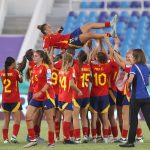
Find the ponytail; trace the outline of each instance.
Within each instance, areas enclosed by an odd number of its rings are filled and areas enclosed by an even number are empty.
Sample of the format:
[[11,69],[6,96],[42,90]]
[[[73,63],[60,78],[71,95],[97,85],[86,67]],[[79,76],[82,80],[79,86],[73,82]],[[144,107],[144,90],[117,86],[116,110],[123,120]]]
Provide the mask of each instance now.
[[15,64],[15,59],[12,57],[7,57],[5,61],[5,66],[4,64],[5,72],[6,81],[7,79],[8,75],[7,77],[8,69],[14,62]]
[[37,28],[38,29],[45,35],[46,34],[45,30],[45,26],[48,24],[41,24],[43,25],[38,25]]
[[69,62],[70,64],[73,60],[73,56],[70,54],[66,52],[66,53],[63,54],[63,59],[62,68],[64,71],[68,71],[68,70],[70,67]]
[[79,63],[79,67],[81,68],[83,64],[87,59],[87,54],[82,50],[81,50],[78,55]]

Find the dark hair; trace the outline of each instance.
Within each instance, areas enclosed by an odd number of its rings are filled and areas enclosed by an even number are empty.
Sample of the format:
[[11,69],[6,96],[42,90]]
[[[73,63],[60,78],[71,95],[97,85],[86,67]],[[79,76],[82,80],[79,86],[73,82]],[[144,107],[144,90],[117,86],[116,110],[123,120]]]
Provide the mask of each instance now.
[[38,25],[37,28],[38,29],[45,35],[46,34],[45,30],[45,26],[48,24],[44,23],[46,24]]
[[98,52],[97,56],[98,60],[98,62],[103,64],[107,62],[107,58],[108,59],[106,54],[102,52]]
[[5,70],[5,74],[7,80],[7,75],[8,69],[14,62],[15,64],[15,59],[12,57],[7,57],[5,61],[5,66],[4,64]]
[[42,50],[37,50],[34,52],[38,53],[41,58],[43,58],[43,63],[48,64],[46,65],[51,65],[51,62],[47,54],[47,53]]
[[56,62],[62,59],[62,55],[60,54],[59,54],[55,56],[53,60],[53,62]]
[[146,58],[143,50],[141,49],[133,49],[133,53],[132,54],[136,64],[146,64]]
[[30,49],[26,51],[25,55],[24,55],[22,60],[21,63],[19,63],[17,64],[19,72],[22,74],[23,74],[23,70],[24,70],[26,66],[27,60],[30,61],[32,61],[33,54],[34,50],[32,49]]
[[72,55],[73,57],[75,54],[75,48],[71,47],[70,47],[65,51],[68,53]]
[[62,61],[63,59],[62,67],[64,71],[68,71],[69,67],[70,69],[69,63],[73,61],[73,56],[70,54],[66,52],[63,54],[63,58]]
[[81,50],[78,55],[79,63],[80,67],[82,67],[83,63],[84,62],[85,62],[87,58],[87,54],[82,50]]

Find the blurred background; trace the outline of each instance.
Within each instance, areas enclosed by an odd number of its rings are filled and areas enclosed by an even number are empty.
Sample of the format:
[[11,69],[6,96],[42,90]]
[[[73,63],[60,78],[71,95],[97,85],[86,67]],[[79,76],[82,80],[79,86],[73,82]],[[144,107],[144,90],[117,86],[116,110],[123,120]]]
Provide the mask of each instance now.
[[[88,22],[103,22],[112,20],[113,16],[118,13],[117,33],[121,41],[120,47],[119,49],[122,55],[125,56],[127,50],[131,48],[141,48],[145,51],[147,58],[148,63],[150,64],[150,0],[0,0],[0,69],[2,69],[4,61],[7,56],[11,56],[15,58],[19,63],[22,59],[22,57],[28,49],[42,49],[42,36],[37,29],[37,25],[45,23],[45,22],[51,24],[54,30],[55,30],[61,26],[65,27],[64,28],[63,34],[70,33],[70,32]],[[26,105],[22,108],[25,110],[27,105],[26,101],[29,83],[24,79],[24,83],[20,85],[20,91],[23,103]],[[107,29],[94,30],[98,33],[103,33],[111,31],[111,28]],[[2,91],[2,86],[0,83],[0,94]],[[79,52],[80,48],[76,51]],[[60,51],[56,51],[57,54]]]

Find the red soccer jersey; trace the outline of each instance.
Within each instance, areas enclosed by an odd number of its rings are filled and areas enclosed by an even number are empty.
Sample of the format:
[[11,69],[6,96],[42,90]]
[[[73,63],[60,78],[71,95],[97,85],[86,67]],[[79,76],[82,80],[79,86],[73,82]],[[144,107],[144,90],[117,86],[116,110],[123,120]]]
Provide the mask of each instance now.
[[[123,95],[126,95],[129,99],[130,97],[130,92],[127,86],[128,86],[128,79],[125,83],[125,85],[123,91]],[[130,65],[126,65],[124,71],[129,74],[130,72],[130,70],[132,66]]]
[[62,70],[59,71],[59,93],[58,97],[59,101],[66,102],[71,102],[73,98],[73,90],[70,86],[69,81],[70,83],[70,80],[74,79],[75,75],[74,73],[74,69],[72,67],[66,72],[65,72]]
[[78,96],[76,92],[74,92],[74,98],[77,99],[89,98],[90,96],[89,84],[90,72],[90,65],[85,63],[85,64],[82,65],[82,67],[79,67],[79,64],[75,64],[74,66],[76,79],[76,83],[77,87],[81,90],[83,95],[82,96]]
[[0,74],[0,75],[2,82],[3,87],[2,96],[2,103],[11,103],[20,102],[20,95],[18,86],[18,82],[22,82],[22,78],[19,74],[17,70],[11,69],[9,69],[7,75],[7,80],[5,74],[5,70],[2,70]]
[[116,80],[118,73],[119,69],[119,65],[114,61],[116,60],[110,60],[111,68],[111,70],[109,78],[109,88],[110,88],[114,91],[116,92],[117,90],[116,84]]
[[110,69],[110,63],[102,64],[95,64],[91,63],[92,77],[92,83],[91,96],[103,96],[108,95],[108,82],[110,71],[111,67]]
[[33,94],[34,94],[41,91],[42,89],[45,85],[46,84],[48,83],[50,85],[48,89],[45,93],[42,93],[40,97],[36,98],[36,100],[41,101],[43,101],[49,99],[54,99],[55,95],[54,90],[52,86],[52,81],[51,76],[52,78],[51,70],[49,66],[45,64],[40,64],[42,65],[38,66],[35,65],[32,71],[32,81],[31,79],[33,90]]
[[52,71],[52,84],[56,95],[58,95],[59,91],[59,83],[58,74],[59,70],[55,68],[53,68]]
[[[30,78],[33,78],[31,77],[33,68],[35,65],[36,64],[32,61],[29,61],[28,70],[29,68]],[[28,91],[31,92],[33,91],[32,84],[32,82],[30,82],[30,85]]]
[[67,49],[69,47],[68,43],[70,38],[70,34],[63,35],[59,33],[54,34],[48,35],[47,35],[43,37],[43,48],[47,48],[51,47],[61,49]]

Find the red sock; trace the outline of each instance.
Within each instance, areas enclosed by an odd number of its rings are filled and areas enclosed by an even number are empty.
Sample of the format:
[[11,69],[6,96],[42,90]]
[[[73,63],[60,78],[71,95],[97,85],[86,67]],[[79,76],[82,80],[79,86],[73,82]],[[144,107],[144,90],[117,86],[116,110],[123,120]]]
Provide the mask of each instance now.
[[122,129],[122,135],[121,133],[122,138],[127,138],[128,130]]
[[8,129],[2,129],[3,136],[3,140],[9,139],[8,138]]
[[64,140],[69,140],[69,137],[70,133],[69,135],[70,127],[71,123],[69,122],[64,121],[63,124],[63,130]]
[[82,131],[83,129],[83,135],[85,136],[89,136],[88,133],[88,127],[83,127]]
[[103,136],[104,138],[108,138],[109,129],[103,129]]
[[108,135],[111,135],[112,131],[111,132],[111,127],[109,125],[108,131]]
[[34,129],[36,137],[39,137],[40,135],[40,128],[37,124],[36,126],[35,124]]
[[34,128],[30,128],[29,130],[28,128],[28,134],[30,141],[36,140],[35,131],[34,133]]
[[74,137],[74,131],[73,126],[73,122],[71,122],[70,125],[70,132],[69,130],[70,137]]
[[54,132],[50,131],[48,133],[48,143],[50,144],[54,144]]
[[101,125],[99,121],[97,121],[96,124],[96,130],[97,136],[101,136]]
[[118,130],[117,126],[113,126],[115,127],[111,127],[111,130],[114,138],[117,137],[118,137]]
[[70,137],[74,137],[74,130],[70,130],[69,133]]
[[55,122],[55,130],[56,138],[58,138],[60,133],[60,122]]
[[105,22],[105,26],[106,28],[111,26],[110,22]]
[[136,132],[137,136],[138,137],[142,137],[142,129],[141,128],[137,128]]
[[74,134],[75,138],[80,138],[80,129],[74,129]]
[[13,136],[17,137],[20,127],[20,125],[18,124],[14,124],[13,127]]
[[92,129],[92,137],[95,138],[96,138],[96,129]]

